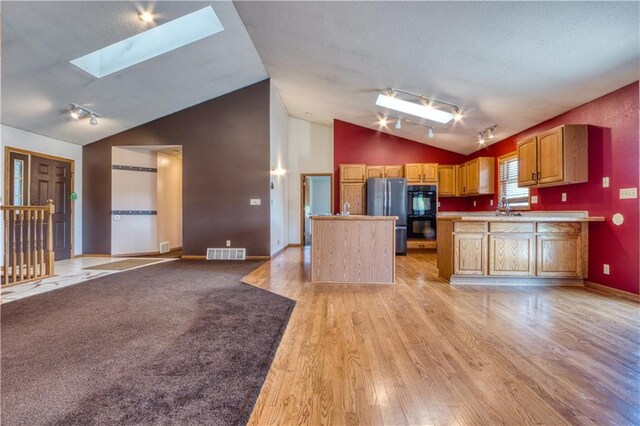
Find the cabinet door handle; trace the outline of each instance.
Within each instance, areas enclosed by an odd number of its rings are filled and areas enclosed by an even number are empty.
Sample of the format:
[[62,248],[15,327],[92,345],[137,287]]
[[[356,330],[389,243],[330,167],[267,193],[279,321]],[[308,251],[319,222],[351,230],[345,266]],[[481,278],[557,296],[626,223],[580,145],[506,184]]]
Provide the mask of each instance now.
[[540,172],[537,172],[537,180],[540,180],[541,179],[540,174],[541,176]]

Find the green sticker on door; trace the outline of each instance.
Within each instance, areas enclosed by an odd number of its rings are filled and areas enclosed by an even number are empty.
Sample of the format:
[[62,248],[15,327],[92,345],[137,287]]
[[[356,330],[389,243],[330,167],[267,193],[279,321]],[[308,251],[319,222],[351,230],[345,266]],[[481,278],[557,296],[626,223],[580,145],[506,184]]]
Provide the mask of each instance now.
[[74,201],[77,200],[78,197],[76,192],[72,192],[69,196],[70,200]]

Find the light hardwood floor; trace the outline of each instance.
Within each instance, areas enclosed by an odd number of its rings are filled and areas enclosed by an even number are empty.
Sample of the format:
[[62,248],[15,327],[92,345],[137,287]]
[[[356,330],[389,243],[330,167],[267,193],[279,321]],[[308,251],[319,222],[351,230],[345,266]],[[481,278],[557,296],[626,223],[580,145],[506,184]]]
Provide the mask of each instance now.
[[526,424],[640,424],[640,316],[639,305],[580,288],[480,287],[452,287],[436,278],[435,254],[411,254],[397,259],[397,285],[384,286],[309,284],[309,252],[302,248],[291,248],[245,278],[246,282],[298,301],[248,424],[398,425],[403,424],[465,425]]

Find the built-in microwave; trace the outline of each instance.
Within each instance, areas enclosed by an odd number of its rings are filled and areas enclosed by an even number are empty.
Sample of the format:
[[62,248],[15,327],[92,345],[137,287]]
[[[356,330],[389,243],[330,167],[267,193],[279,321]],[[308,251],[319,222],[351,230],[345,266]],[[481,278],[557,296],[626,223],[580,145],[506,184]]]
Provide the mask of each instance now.
[[437,187],[433,185],[408,185],[408,196],[407,198],[408,202],[407,211],[408,217],[414,217],[435,216],[437,211]]

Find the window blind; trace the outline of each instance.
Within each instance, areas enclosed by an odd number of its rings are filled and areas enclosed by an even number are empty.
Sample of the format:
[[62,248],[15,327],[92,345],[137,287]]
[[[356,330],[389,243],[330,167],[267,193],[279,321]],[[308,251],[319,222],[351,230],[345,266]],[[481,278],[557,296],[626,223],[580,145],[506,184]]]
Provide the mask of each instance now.
[[525,187],[518,187],[518,160],[516,156],[499,161],[499,192],[500,198],[506,195],[510,206],[513,207],[529,207],[529,188]]

